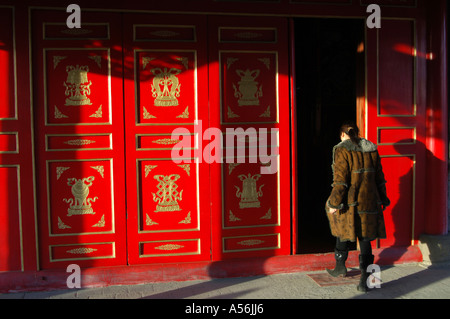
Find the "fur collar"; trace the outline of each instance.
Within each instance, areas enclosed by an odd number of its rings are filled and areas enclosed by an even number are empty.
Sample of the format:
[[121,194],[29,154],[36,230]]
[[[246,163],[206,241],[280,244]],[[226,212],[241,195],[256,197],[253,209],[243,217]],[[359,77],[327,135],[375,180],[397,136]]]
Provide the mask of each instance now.
[[361,138],[359,145],[357,145],[353,144],[351,140],[346,140],[342,142],[335,146],[335,149],[340,148],[344,148],[348,150],[349,151],[356,151],[365,153],[369,153],[377,151],[377,145],[363,138]]

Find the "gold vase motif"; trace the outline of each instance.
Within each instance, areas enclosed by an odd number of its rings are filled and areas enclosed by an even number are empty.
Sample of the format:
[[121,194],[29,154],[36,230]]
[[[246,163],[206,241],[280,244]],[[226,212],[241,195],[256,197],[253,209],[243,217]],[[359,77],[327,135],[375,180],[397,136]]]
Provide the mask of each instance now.
[[235,92],[234,97],[238,98],[238,102],[239,106],[252,106],[259,105],[259,98],[262,97],[262,86],[259,86],[259,83],[254,80],[260,75],[260,70],[258,69],[250,71],[248,68],[246,71],[236,70],[236,73],[242,78],[238,83],[238,88],[233,84]]
[[67,211],[68,211],[68,216],[76,215],[95,214],[95,212],[93,211],[91,202],[95,202],[99,197],[88,198],[89,192],[89,188],[92,184],[95,178],[96,177],[91,176],[89,177],[80,179],[72,178],[68,178],[67,185],[71,187],[71,191],[74,198],[70,198],[68,199],[64,198],[63,201],[70,204],[70,206]]
[[237,190],[236,193],[236,197],[240,198],[239,205],[240,209],[251,208],[260,208],[260,203],[259,198],[263,196],[262,188],[264,185],[259,186],[259,189],[257,189],[257,182],[262,175],[257,174],[252,176],[249,172],[248,176],[244,175],[238,176],[242,183],[242,192],[238,186],[234,186]]
[[65,94],[69,98],[66,98],[65,105],[70,106],[93,105],[92,104],[88,96],[91,94],[90,86],[93,84],[88,79],[89,66],[74,66],[70,65],[66,67],[66,72],[68,73],[66,82],[64,82],[64,86],[66,87]]

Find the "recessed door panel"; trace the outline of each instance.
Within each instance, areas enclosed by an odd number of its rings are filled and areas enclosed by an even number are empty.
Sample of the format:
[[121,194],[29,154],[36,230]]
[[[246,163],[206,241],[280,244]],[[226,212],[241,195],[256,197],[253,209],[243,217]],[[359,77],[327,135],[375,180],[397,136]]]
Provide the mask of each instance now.
[[213,259],[218,260],[256,256],[269,256],[289,254],[291,245],[290,219],[289,144],[289,85],[288,62],[287,27],[287,19],[263,19],[252,17],[216,17],[210,20],[210,61],[209,68],[210,84],[211,126],[220,128],[223,133],[224,148],[222,162],[211,164],[211,180],[220,181],[219,187],[212,189],[213,245]]
[[[202,127],[208,128],[208,83],[206,41],[206,19],[198,16],[126,15],[124,24],[125,38],[125,59],[128,63],[125,67],[125,109],[129,110],[125,115],[128,229],[129,264],[210,260],[210,190],[209,165],[202,160],[202,153],[197,150],[203,134]],[[182,139],[189,140],[190,147],[183,148],[182,156],[171,152]],[[174,129],[182,130],[182,134],[171,136]]]
[[42,268],[63,268],[72,262],[84,267],[126,264],[125,204],[123,195],[125,191],[123,115],[123,93],[122,52],[119,46],[123,35],[119,24],[115,23],[120,18],[120,14],[97,14],[84,12],[82,29],[68,29],[65,23],[67,16],[62,12],[34,12],[33,41],[33,52],[34,114],[35,118],[37,190],[38,199],[40,264]]

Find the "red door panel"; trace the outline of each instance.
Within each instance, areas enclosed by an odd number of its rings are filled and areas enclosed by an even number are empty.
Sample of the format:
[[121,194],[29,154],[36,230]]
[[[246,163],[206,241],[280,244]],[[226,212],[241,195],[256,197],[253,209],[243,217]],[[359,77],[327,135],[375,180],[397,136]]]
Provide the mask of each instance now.
[[420,21],[412,20],[382,20],[382,28],[367,31],[367,80],[368,84],[367,137],[378,144],[384,170],[386,176],[388,196],[392,204],[384,213],[387,231],[387,238],[379,242],[380,247],[401,246],[407,246],[414,242],[421,231],[424,205],[423,199],[415,194],[417,187],[423,187],[424,183],[426,149],[425,144],[425,104],[423,90],[425,83],[421,80],[425,71],[425,44],[418,42],[418,32],[422,32],[423,25]]
[[84,267],[126,264],[124,158],[122,78],[122,53],[120,49],[121,35],[120,24],[115,23],[121,16],[116,14],[97,14],[84,12],[82,29],[68,29],[66,23],[67,15],[59,12],[36,12],[33,16],[33,57],[34,111],[36,131],[36,160],[39,225],[40,268],[63,268],[72,262]]
[[[125,44],[125,121],[127,188],[128,236],[129,264],[210,260],[210,190],[209,167],[207,163],[203,162],[198,147],[202,134],[202,127],[208,128],[208,83],[206,45],[206,19],[196,16],[126,15],[124,20]],[[172,150],[181,140],[188,140],[191,147],[186,148],[187,154],[172,156]],[[183,130],[182,135],[173,138],[172,133],[176,129]]]
[[[210,41],[210,84],[211,126],[220,128],[223,134],[224,147],[222,163],[211,163],[211,179],[217,186],[212,188],[213,248],[213,260],[258,256],[286,255],[290,253],[291,241],[290,229],[289,134],[289,92],[287,19],[265,19],[244,17],[215,17],[209,19]],[[272,158],[260,155],[274,154]],[[266,170],[273,172],[267,175]],[[267,146],[264,152],[262,146]]]

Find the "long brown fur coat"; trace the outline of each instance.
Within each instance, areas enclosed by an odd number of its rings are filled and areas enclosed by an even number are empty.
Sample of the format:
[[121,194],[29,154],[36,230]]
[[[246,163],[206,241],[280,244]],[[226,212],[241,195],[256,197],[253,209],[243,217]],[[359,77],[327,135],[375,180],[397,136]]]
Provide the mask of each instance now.
[[[382,206],[387,207],[390,203],[386,193],[386,181],[383,172],[379,154],[376,145],[362,138],[358,146],[354,144],[351,140],[347,140],[335,146],[333,150],[333,172],[334,180],[332,192],[326,204],[326,208],[331,230],[333,236],[338,237],[342,241],[348,241],[355,242],[357,238],[370,241],[379,238],[386,238],[385,226]],[[339,210],[334,214],[328,214],[329,207]]]

